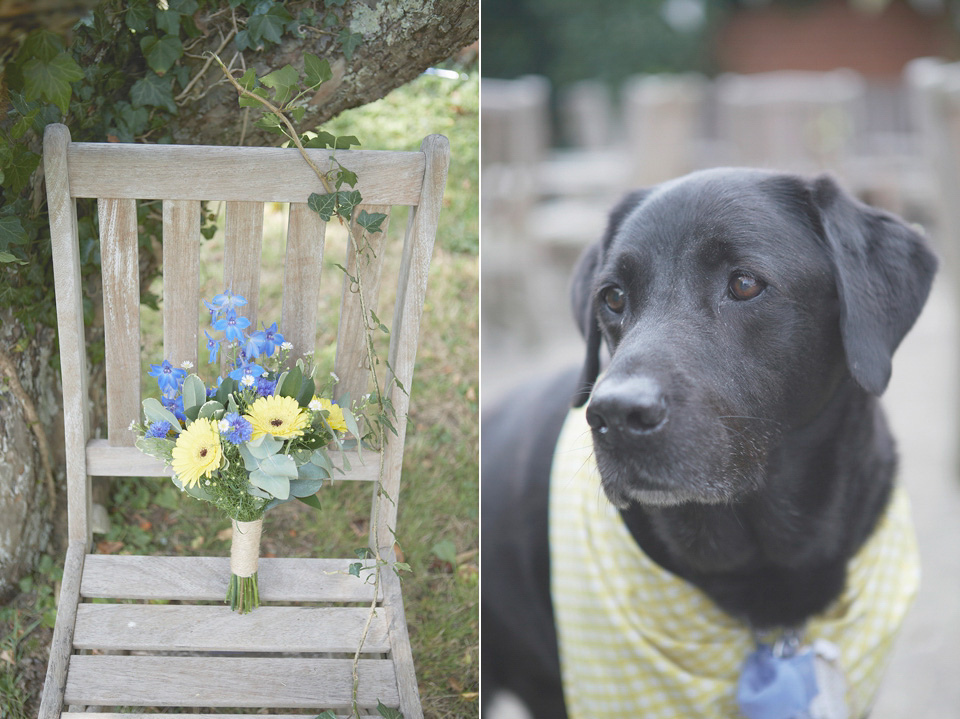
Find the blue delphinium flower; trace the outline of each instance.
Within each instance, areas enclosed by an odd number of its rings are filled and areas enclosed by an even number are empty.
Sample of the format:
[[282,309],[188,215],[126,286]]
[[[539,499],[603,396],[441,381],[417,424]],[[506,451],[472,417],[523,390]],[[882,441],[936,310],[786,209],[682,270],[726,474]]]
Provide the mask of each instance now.
[[212,364],[216,362],[219,348],[220,348],[220,341],[212,336],[205,330],[204,332],[207,338],[207,343],[206,347],[209,353],[208,363]]
[[213,317],[217,317],[220,313],[246,305],[247,301],[242,295],[233,295],[229,293],[223,293],[214,296],[211,302],[204,301],[204,303],[210,310]]
[[246,329],[250,324],[250,320],[244,317],[237,315],[235,310],[231,309],[227,311],[225,316],[217,320],[212,327],[216,330],[225,332],[226,339],[231,342],[242,343],[244,339],[242,330]]
[[255,382],[265,373],[265,369],[254,363],[247,363],[238,367],[229,373],[229,377],[235,380],[241,381],[244,376],[251,376]]
[[244,360],[257,358],[262,354],[270,355],[270,352],[265,352],[265,346],[260,332],[257,332],[247,338],[240,350]]
[[145,438],[165,438],[171,430],[171,425],[168,421],[158,420],[160,421],[153,422],[147,429],[144,435]]
[[251,423],[237,413],[227,413],[220,421],[218,426],[221,434],[228,442],[236,445],[241,444],[250,440],[253,432],[253,428]]
[[169,392],[176,392],[179,388],[185,378],[187,373],[184,369],[174,368],[168,360],[164,360],[160,365],[151,365],[149,376],[156,378],[161,392],[165,394]]
[[273,355],[277,347],[285,341],[283,335],[279,333],[276,322],[269,327],[264,326],[264,330],[254,333],[251,339],[257,339],[261,347],[261,351],[268,357]]
[[175,396],[171,395],[165,393],[160,399],[162,406],[174,414],[179,421],[186,421],[186,417],[184,411],[183,397],[179,395]]
[[264,376],[261,376],[256,383],[256,391],[259,396],[264,397],[273,395],[277,384],[276,380],[271,380]]

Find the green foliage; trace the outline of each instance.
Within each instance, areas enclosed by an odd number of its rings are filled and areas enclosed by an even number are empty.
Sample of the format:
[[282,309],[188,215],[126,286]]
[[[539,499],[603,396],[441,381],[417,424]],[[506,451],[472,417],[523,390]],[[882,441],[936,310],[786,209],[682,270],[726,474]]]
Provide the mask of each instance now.
[[[186,57],[184,47],[202,35],[194,16],[220,8],[235,13],[240,29],[232,43],[239,51],[261,51],[291,37],[304,37],[302,27],[341,26],[347,14],[343,2],[328,3],[321,11],[292,0],[169,0],[168,9],[160,9],[154,0],[103,0],[75,26],[69,47],[57,34],[41,29],[27,35],[16,52],[0,60],[0,69],[5,81],[6,116],[0,119],[0,309],[8,308],[30,333],[36,325],[56,326],[48,222],[39,173],[43,127],[56,121],[68,124],[74,141],[169,142],[171,120],[180,113],[181,97],[198,63]],[[78,225],[81,247],[81,277],[99,276],[98,221],[94,204],[83,200],[78,205]],[[257,92],[273,92],[275,102],[289,103],[300,72],[289,65],[262,77]],[[142,249],[152,249],[153,242],[162,242],[162,228],[156,207],[141,202],[138,213]],[[333,76],[326,60],[307,55],[304,70],[308,87],[314,87]],[[352,53],[361,38],[350,36],[335,41],[344,53]],[[210,238],[216,228],[206,212],[203,235]],[[143,287],[156,275],[151,264],[144,265]],[[94,302],[87,300],[87,324],[92,323]],[[280,129],[265,118],[262,123],[274,132]],[[293,114],[302,117],[304,97]],[[92,296],[99,289],[92,285],[87,288]],[[92,347],[94,359],[103,350]],[[156,299],[148,295],[143,299],[150,304]]]

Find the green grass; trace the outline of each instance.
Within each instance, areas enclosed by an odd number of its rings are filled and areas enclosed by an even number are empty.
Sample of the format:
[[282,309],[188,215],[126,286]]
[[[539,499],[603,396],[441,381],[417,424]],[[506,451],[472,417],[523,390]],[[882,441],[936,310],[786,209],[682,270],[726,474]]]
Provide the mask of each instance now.
[[[466,81],[451,81],[425,75],[380,101],[345,113],[323,128],[333,133],[358,135],[365,149],[416,150],[423,135],[445,133],[451,141],[451,162],[421,328],[420,346],[412,391],[397,538],[413,574],[404,574],[405,605],[426,717],[478,717],[478,291],[479,260],[478,185],[478,77],[474,70]],[[229,520],[216,516],[211,507],[184,496],[163,480],[116,479],[113,483],[110,533],[94,537],[102,551],[141,553],[227,554]],[[48,559],[21,588],[25,591],[0,612],[0,719],[35,716],[43,673],[57,572],[56,563]],[[352,556],[352,550],[365,544],[370,502],[370,487],[345,483],[320,491],[324,509],[318,513],[294,501],[267,514],[261,552],[283,556]],[[333,263],[344,262],[345,234],[331,223],[326,242],[320,321],[318,356],[332,363],[341,276]],[[261,320],[279,319],[285,207],[272,205],[267,212],[262,272]],[[141,314],[145,347],[143,363],[160,361],[160,315],[145,308]],[[406,223],[403,211],[391,217],[385,273],[396,273],[399,245]],[[217,238],[204,244],[202,267],[219,269],[220,246]],[[205,284],[209,293],[220,291],[214,269]],[[392,290],[385,289],[380,303],[391,300]],[[385,340],[378,351],[386,356]]]

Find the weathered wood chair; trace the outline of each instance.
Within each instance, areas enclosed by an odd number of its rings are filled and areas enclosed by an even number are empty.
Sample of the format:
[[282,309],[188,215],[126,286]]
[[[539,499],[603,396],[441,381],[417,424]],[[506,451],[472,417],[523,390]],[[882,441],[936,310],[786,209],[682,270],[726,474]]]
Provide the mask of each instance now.
[[[256,708],[278,716],[308,709],[346,715],[351,704],[353,656],[373,598],[373,586],[347,573],[351,559],[261,558],[259,572],[262,607],[242,616],[222,604],[230,571],[225,557],[99,555],[92,552],[90,476],[168,476],[170,471],[135,448],[130,422],[139,419],[141,371],[152,358],[140,357],[137,200],[163,200],[163,356],[175,364],[198,359],[201,200],[225,201],[224,286],[249,298],[249,317],[255,325],[265,202],[290,202],[280,331],[300,351],[313,350],[325,225],[303,202],[319,183],[296,149],[72,143],[66,126],[51,125],[44,137],[44,163],[53,248],[63,387],[69,511],[69,543],[40,717],[118,717],[123,709],[150,707],[178,710]],[[391,205],[411,205],[401,259],[389,352],[389,364],[404,387],[410,389],[427,277],[447,171],[450,147],[443,136],[428,136],[418,152],[337,152],[337,157],[356,174],[367,210],[388,212]],[[379,606],[359,663],[359,704],[365,717],[375,715],[378,701],[400,710],[407,719],[422,716],[398,578],[385,569]],[[75,198],[98,199],[106,355],[107,439],[91,437]],[[341,388],[357,398],[366,385],[362,323],[356,296],[343,285],[336,366]],[[379,499],[379,537],[383,556],[392,558],[408,396],[395,392],[398,437],[391,436],[385,450],[383,484],[389,499]],[[378,475],[378,459],[371,452],[345,479],[372,480]],[[383,253],[360,263],[368,288],[378,285]],[[329,151],[311,150],[317,163],[328,161]],[[386,232],[372,237],[382,245]]]

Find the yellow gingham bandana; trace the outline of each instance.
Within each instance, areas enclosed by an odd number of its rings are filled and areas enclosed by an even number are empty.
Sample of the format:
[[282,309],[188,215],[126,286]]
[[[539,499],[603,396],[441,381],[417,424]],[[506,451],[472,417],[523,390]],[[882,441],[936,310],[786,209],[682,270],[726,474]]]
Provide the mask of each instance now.
[[[565,700],[570,719],[699,719],[740,718],[735,696],[741,665],[756,646],[748,627],[723,612],[699,589],[654,564],[635,543],[621,518],[601,490],[584,409],[572,410],[561,433],[552,468],[550,502],[551,587],[558,637]],[[862,716],[872,703],[896,633],[919,585],[919,560],[907,496],[899,487],[875,532],[849,564],[846,589],[824,614],[813,618],[805,628],[805,644],[824,638],[841,649],[839,664],[848,681],[847,703],[852,717]]]

